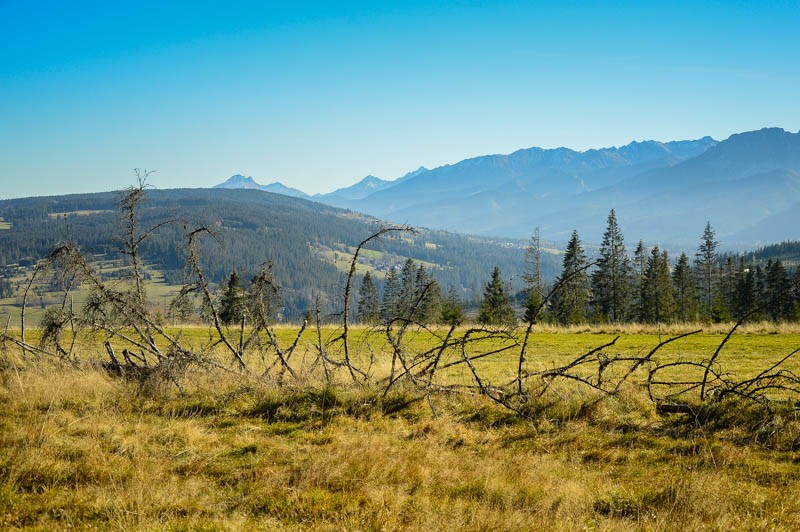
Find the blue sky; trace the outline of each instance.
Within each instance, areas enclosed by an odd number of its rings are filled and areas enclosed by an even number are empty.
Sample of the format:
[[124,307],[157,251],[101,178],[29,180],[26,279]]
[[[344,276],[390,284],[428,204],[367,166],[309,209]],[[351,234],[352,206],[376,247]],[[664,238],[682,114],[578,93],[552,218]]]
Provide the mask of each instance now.
[[133,181],[133,167],[156,169],[150,181],[159,188],[211,186],[239,172],[265,183],[277,180],[315,194],[348,185],[370,173],[390,180],[422,165],[433,167],[488,153],[506,153],[529,146],[587,148],[627,144],[633,140],[672,140],[727,135],[768,126],[800,130],[800,2],[412,2],[115,2],[32,2],[0,0],[0,198],[119,189]]

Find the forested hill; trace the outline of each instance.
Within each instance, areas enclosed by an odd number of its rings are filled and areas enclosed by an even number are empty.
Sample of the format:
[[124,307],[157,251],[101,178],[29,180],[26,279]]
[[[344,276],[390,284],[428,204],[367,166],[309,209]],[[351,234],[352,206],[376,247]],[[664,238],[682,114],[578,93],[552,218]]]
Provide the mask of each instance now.
[[[355,246],[379,227],[380,222],[373,218],[313,202],[265,192],[246,190],[175,189],[171,190],[149,190],[140,210],[140,227],[146,228],[168,219],[181,220],[157,231],[142,248],[145,259],[175,282],[182,281],[185,250],[185,227],[206,226],[217,232],[217,239],[208,238],[202,241],[202,259],[209,278],[217,283],[236,269],[245,279],[266,262],[271,261],[276,278],[284,290],[284,300],[289,313],[302,312],[320,291],[335,298],[341,293],[344,266]],[[85,253],[118,255],[119,215],[116,204],[119,196],[116,192],[48,197],[26,198],[0,201],[0,217],[4,220],[0,234],[0,266],[32,263],[59,242],[73,239]],[[421,262],[444,288],[457,287],[466,300],[480,295],[494,265],[498,265],[515,290],[521,287],[521,277],[524,266],[524,242],[502,242],[421,229],[414,234],[406,233],[371,243],[360,273],[371,268],[380,287],[383,274],[409,257]],[[543,275],[553,279],[560,267],[560,257],[545,252],[543,256]]]
[[785,241],[780,243],[768,245],[757,249],[755,251],[744,253],[740,255],[732,255],[735,257],[743,257],[746,263],[758,264],[759,263],[765,263],[770,260],[780,260],[786,265],[791,267],[800,265],[800,241]]

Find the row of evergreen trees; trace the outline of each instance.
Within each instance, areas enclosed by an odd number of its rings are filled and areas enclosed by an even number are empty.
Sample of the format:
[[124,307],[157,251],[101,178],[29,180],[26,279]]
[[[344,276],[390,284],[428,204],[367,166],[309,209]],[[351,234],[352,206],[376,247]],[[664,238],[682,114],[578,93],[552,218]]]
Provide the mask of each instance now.
[[[489,325],[514,325],[520,317],[523,321],[548,321],[566,325],[591,322],[598,323],[652,323],[738,320],[745,317],[752,320],[794,321],[800,319],[800,268],[796,268],[793,277],[780,260],[769,259],[765,266],[730,256],[720,260],[719,243],[710,224],[706,226],[692,262],[683,252],[674,265],[666,251],[655,246],[649,250],[640,240],[631,257],[628,253],[614,210],[608,216],[607,226],[596,260],[588,260],[577,232],[573,232],[564,254],[561,273],[551,286],[543,282],[541,272],[541,248],[537,229],[528,248],[525,291],[513,298],[524,303],[521,312],[515,311],[498,266],[494,268],[477,309],[477,322]],[[395,320],[405,320],[423,324],[436,323],[458,324],[465,320],[464,306],[455,287],[444,296],[440,286],[423,265],[409,259],[401,267],[388,269],[381,294],[371,273],[365,273],[358,291],[354,319],[363,324],[389,323]],[[246,293],[234,271],[220,295],[220,318],[227,323],[238,323],[246,310]],[[274,315],[279,304],[276,292],[268,303]],[[550,291],[552,296],[543,304]]]
[[[561,324],[575,324],[589,322],[628,322],[651,323],[705,321],[725,321],[742,319],[799,320],[800,316],[797,288],[800,284],[800,268],[795,269],[794,280],[780,260],[769,260],[765,266],[747,263],[743,257],[736,261],[731,256],[721,263],[718,251],[719,245],[712,227],[707,223],[692,263],[686,253],[682,253],[673,268],[668,252],[656,246],[648,250],[642,241],[638,242],[632,257],[628,254],[614,210],[609,213],[607,225],[596,262],[589,262],[583,249],[577,231],[574,231],[564,254],[562,274],[557,279],[546,317]],[[529,283],[528,312],[538,308],[544,294],[541,282]]]
[[[235,325],[250,323],[256,316],[270,321],[279,319],[279,311],[282,305],[280,294],[269,269],[263,269],[257,274],[244,287],[237,272],[233,271],[221,289],[217,297],[216,307],[217,315],[221,322],[226,325]],[[172,302],[168,313],[171,318],[183,321],[190,317],[195,311],[194,303],[188,293],[181,292]],[[212,318],[211,309],[201,305],[199,311],[200,315],[205,321],[210,322]]]
[[356,318],[358,322],[366,324],[388,323],[394,320],[406,320],[425,324],[435,322],[459,322],[463,320],[463,307],[455,290],[451,290],[446,299],[443,296],[439,284],[427,271],[423,264],[418,265],[411,259],[407,259],[400,270],[392,268],[387,272],[384,284],[383,295],[381,299],[371,274],[368,272],[364,275],[359,292]]
[[[655,246],[649,250],[640,240],[631,256],[628,252],[614,210],[609,215],[598,257],[591,262],[587,257],[577,232],[573,232],[564,254],[562,272],[551,286],[544,284],[541,274],[541,251],[538,228],[532,237],[527,256],[526,288],[523,295],[524,307],[521,318],[525,321],[549,321],[565,325],[587,323],[619,323],[716,322],[742,319],[784,321],[800,321],[800,268],[795,269],[793,277],[779,259],[769,259],[765,266],[746,261],[745,257],[720,259],[718,241],[711,225],[707,223],[692,262],[684,252],[673,265],[667,251]],[[359,295],[357,319],[364,323],[386,322],[399,318],[422,322],[458,323],[464,320],[464,310],[457,293],[453,289],[443,298],[438,283],[409,258],[399,274],[393,269],[388,272],[382,302],[369,273],[365,275]],[[490,325],[514,325],[518,318],[498,267],[495,267],[478,308],[477,322]],[[543,304],[551,290],[552,296]]]

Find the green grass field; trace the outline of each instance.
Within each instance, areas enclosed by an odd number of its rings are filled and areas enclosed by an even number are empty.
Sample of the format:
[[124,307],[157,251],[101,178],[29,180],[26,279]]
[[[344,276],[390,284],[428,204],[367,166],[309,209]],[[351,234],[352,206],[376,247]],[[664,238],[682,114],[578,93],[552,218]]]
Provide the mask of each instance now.
[[[168,306],[172,299],[181,289],[181,285],[170,285],[165,282],[163,272],[149,268],[144,268],[149,277],[146,283],[146,291],[152,305],[163,314],[166,314]],[[15,296],[6,298],[0,298],[0,327],[4,327],[8,323],[10,327],[20,327],[20,313],[23,288],[28,280],[30,273],[29,269],[18,275],[9,278],[10,283],[17,287]],[[26,313],[26,324],[35,326],[39,324],[44,313],[41,303],[43,298],[47,307],[56,306],[61,304],[63,293],[50,291],[44,283],[40,283],[33,285],[38,289],[38,293],[32,290],[28,297]],[[124,270],[120,260],[110,260],[101,258],[94,263],[99,274],[107,275]],[[70,299],[77,310],[85,303],[90,291],[85,287],[70,291]]]
[[[179,377],[181,389],[170,382],[147,385],[110,376],[90,361],[105,359],[100,337],[80,337],[80,363],[66,364],[44,359],[22,359],[15,349],[0,350],[0,527],[7,529],[108,528],[194,530],[289,529],[485,530],[576,529],[797,529],[800,525],[800,423],[795,409],[787,406],[768,413],[746,402],[720,406],[703,417],[658,414],[642,390],[641,374],[617,395],[585,407],[592,392],[569,384],[529,405],[529,416],[519,417],[483,397],[467,393],[441,393],[426,397],[407,383],[385,393],[377,381],[388,366],[386,350],[377,334],[359,326],[351,338],[357,364],[366,364],[370,350],[376,355],[374,384],[354,385],[344,378],[327,385],[308,372],[281,384],[263,376],[257,358],[247,360],[252,369],[244,373],[194,365]],[[800,345],[800,329],[755,324],[734,335],[719,359],[733,375],[753,375]],[[530,354],[530,366],[553,367],[614,338],[619,331],[546,329],[535,334]],[[722,327],[665,346],[661,359],[707,358],[724,336]],[[651,349],[661,339],[657,330],[629,328],[609,353],[634,354]],[[481,372],[490,380],[501,380],[515,371],[516,358],[502,355],[481,360]],[[315,330],[306,332],[294,360],[298,371],[313,360]],[[207,327],[181,327],[182,339],[199,347],[215,337]],[[424,349],[433,343],[429,334],[418,332],[407,337],[409,351]],[[298,327],[280,326],[275,331],[282,346],[292,343]],[[454,382],[470,378],[459,366],[441,378]],[[338,330],[325,327],[323,336],[332,338]],[[792,360],[786,369],[800,369]]]

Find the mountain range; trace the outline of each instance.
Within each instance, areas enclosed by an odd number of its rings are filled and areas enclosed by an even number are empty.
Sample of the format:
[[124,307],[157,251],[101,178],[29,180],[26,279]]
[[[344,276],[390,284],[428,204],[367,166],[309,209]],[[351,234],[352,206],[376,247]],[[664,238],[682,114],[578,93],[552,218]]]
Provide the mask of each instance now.
[[717,231],[718,236],[727,248],[746,248],[798,237],[796,226],[800,218],[800,135],[776,127],[732,135],[721,143],[707,136],[700,139],[668,142],[644,141],[617,147],[579,151],[566,148],[546,149],[532,147],[504,155],[485,155],[428,170],[423,168],[390,182],[369,176],[350,187],[309,198],[316,201],[365,213],[390,221],[477,235],[525,238],[539,225],[543,238],[564,241],[575,228],[586,242],[600,242],[609,209],[614,208],[627,238],[677,248],[692,249],[708,220]]
[[233,189],[247,189],[260,190],[293,197],[306,198],[310,197],[300,190],[286,186],[279,182],[274,182],[267,185],[262,185],[256,182],[253,177],[235,174],[224,182],[212,188]]
[[421,165],[417,170],[410,172],[403,176],[394,180],[384,180],[372,175],[368,175],[355,184],[350,186],[337,189],[329,193],[311,196],[298,189],[287,186],[277,181],[266,185],[262,185],[256,182],[253,177],[236,174],[232,176],[225,181],[213,187],[227,189],[253,189],[306,199],[313,199],[332,206],[339,206],[350,201],[363,199],[378,191],[394,186],[429,170]]

